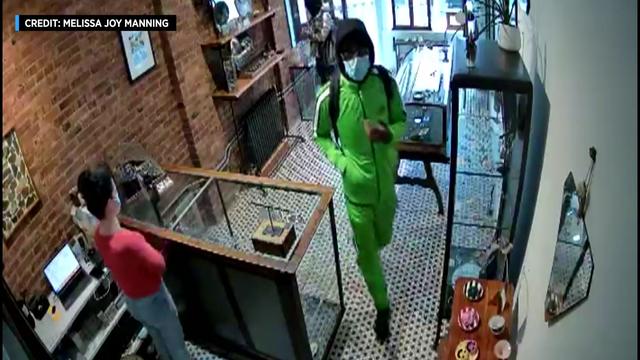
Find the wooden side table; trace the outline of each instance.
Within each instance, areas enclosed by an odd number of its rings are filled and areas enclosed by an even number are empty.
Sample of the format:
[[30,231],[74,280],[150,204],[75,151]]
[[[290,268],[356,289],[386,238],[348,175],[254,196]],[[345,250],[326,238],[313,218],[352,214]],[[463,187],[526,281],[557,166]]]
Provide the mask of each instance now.
[[[494,315],[499,314],[499,305],[498,294],[505,284],[504,282],[493,280],[489,280],[465,278],[458,278],[455,283],[453,304],[448,337],[442,340],[438,348],[438,355],[440,360],[456,360],[455,353],[456,348],[459,343],[464,340],[472,339],[476,341],[480,350],[478,359],[487,360],[497,360],[494,354],[494,347],[497,342],[502,339],[510,340],[510,329],[514,289],[511,284],[507,284],[506,295],[506,302],[504,310],[501,314],[505,319],[505,328],[501,334],[497,336],[492,333],[488,325],[489,319]],[[480,315],[480,324],[478,328],[471,332],[466,332],[462,330],[458,324],[457,317],[461,309],[468,306],[473,307]],[[478,302],[471,302],[465,297],[462,289],[465,283],[470,280],[475,280],[480,282],[484,289],[484,295]]]

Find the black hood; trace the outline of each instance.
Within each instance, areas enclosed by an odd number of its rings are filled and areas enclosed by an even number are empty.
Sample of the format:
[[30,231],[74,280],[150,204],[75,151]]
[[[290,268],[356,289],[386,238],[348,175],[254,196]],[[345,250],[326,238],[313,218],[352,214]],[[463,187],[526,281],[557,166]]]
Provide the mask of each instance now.
[[352,80],[346,74],[344,64],[339,55],[343,48],[346,41],[352,41],[360,43],[368,47],[369,51],[370,65],[373,66],[375,59],[375,55],[373,43],[369,35],[363,22],[358,19],[345,19],[338,22],[335,31],[335,49],[336,61],[342,75]]
[[315,17],[320,11],[322,7],[322,0],[305,0],[305,6],[306,8],[309,12],[312,17]]

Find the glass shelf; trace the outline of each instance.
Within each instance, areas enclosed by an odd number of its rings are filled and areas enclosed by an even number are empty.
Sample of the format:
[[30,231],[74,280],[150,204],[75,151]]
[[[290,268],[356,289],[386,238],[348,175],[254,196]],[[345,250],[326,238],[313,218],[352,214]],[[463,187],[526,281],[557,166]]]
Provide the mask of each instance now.
[[492,120],[486,118],[474,117],[465,117],[461,116],[459,119],[459,129],[458,162],[457,169],[458,173],[465,172],[484,174],[491,176],[501,176],[497,169],[503,161],[501,154],[503,143],[501,138],[502,132],[499,124]]
[[451,309],[455,280],[460,277],[485,278],[488,259],[486,251],[489,247],[495,235],[495,229],[464,225],[454,224],[453,229],[451,250],[446,283],[445,304],[445,317],[449,319]]
[[498,218],[500,199],[502,192],[502,179],[500,178],[477,176],[471,176],[462,174],[458,174],[456,180],[456,198],[454,216],[454,222],[457,222],[492,227],[496,227],[498,223]]

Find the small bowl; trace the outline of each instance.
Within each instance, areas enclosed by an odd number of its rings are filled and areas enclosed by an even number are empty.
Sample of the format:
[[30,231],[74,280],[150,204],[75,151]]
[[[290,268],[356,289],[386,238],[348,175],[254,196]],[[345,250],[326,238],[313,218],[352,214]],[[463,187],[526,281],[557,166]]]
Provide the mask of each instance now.
[[458,315],[458,324],[462,330],[467,332],[471,332],[478,328],[480,321],[480,316],[478,312],[474,308],[470,307],[466,307],[462,309]]
[[474,360],[478,359],[479,353],[478,343],[474,340],[462,340],[457,346],[455,352],[455,356],[456,360]]
[[505,327],[505,319],[503,316],[499,315],[493,315],[489,320],[488,325],[491,331],[494,335],[500,335],[503,331]]
[[511,347],[510,343],[506,340],[500,340],[495,344],[494,349],[494,354],[497,358],[501,360],[508,360],[511,354]]
[[480,300],[483,296],[484,290],[482,285],[479,281],[475,280],[470,280],[464,284],[463,288],[463,292],[466,298],[470,301],[475,302]]

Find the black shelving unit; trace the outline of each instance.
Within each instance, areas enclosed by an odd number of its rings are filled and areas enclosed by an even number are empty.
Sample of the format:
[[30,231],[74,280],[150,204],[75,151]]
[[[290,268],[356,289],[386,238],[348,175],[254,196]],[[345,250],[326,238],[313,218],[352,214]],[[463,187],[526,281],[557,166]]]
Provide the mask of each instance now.
[[[441,276],[441,295],[438,314],[438,329],[434,344],[435,349],[439,341],[442,321],[456,314],[450,314],[453,295],[453,278],[459,276],[476,276],[480,278],[501,279],[504,272],[496,258],[488,263],[485,250],[498,239],[508,240],[516,248],[526,245],[526,241],[514,238],[522,194],[529,138],[532,103],[532,84],[520,54],[502,51],[493,40],[479,40],[475,68],[467,68],[464,39],[456,38],[453,45],[452,68],[450,83],[450,184],[449,188],[444,266]],[[512,284],[516,279],[509,279]]]

